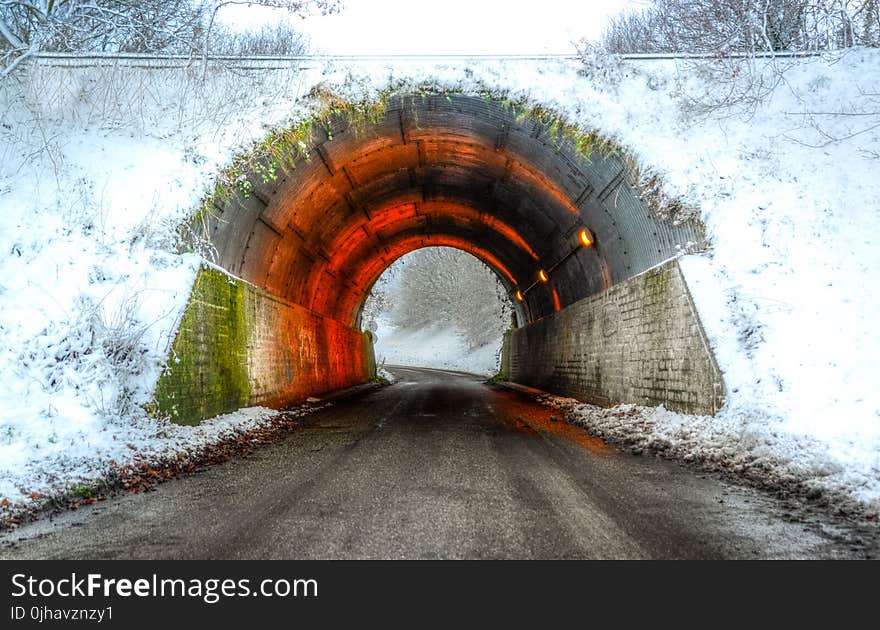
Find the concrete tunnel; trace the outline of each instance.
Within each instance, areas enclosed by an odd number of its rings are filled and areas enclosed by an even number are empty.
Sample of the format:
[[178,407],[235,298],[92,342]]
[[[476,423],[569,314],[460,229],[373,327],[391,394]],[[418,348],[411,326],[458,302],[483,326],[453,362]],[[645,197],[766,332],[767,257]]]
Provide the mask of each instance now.
[[[505,337],[502,369],[511,380],[599,404],[623,402],[658,404],[693,413],[714,413],[723,403],[723,382],[675,257],[690,248],[705,246],[702,226],[697,219],[675,222],[652,213],[637,191],[631,161],[593,136],[560,133],[560,119],[540,110],[481,95],[451,94],[397,94],[389,97],[367,117],[353,117],[337,106],[306,134],[287,137],[299,148],[281,160],[271,151],[248,160],[235,186],[200,217],[220,269],[206,266],[200,273],[155,396],[160,411],[181,422],[193,422],[246,405],[284,406],[312,395],[369,380],[375,368],[369,334],[358,330],[360,311],[373,283],[398,257],[421,247],[444,245],[470,252],[492,269],[509,292],[516,309],[516,328]],[[266,142],[283,142],[284,132]]]

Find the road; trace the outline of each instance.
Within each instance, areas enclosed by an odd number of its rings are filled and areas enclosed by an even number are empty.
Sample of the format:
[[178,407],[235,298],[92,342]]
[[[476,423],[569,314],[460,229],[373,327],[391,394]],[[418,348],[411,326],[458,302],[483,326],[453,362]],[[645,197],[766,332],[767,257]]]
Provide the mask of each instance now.
[[0,558],[689,558],[843,558],[864,556],[844,526],[821,517],[795,517],[775,498],[668,461],[620,452],[576,427],[551,419],[557,413],[520,393],[486,386],[476,377],[449,372],[398,368],[399,383],[338,401],[304,418],[302,427],[276,443],[195,474],[159,485],[155,492],[125,495],[50,519],[45,518],[0,537]]

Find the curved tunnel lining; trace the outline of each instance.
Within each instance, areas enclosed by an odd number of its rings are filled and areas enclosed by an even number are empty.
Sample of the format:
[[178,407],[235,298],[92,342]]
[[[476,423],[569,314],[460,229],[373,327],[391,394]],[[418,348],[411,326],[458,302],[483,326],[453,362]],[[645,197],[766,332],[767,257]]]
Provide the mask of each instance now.
[[[594,156],[588,161],[565,142],[554,142],[544,124],[519,116],[506,105],[481,98],[455,95],[393,98],[380,121],[364,129],[355,129],[342,120],[333,120],[329,130],[317,132],[308,160],[299,159],[275,182],[251,173],[252,197],[236,194],[219,208],[212,235],[224,267],[272,293],[344,323],[353,324],[369,288],[384,268],[419,243],[446,239],[469,243],[509,286],[512,296],[518,289],[526,300],[518,315],[520,323],[536,320],[679,253],[679,248],[702,238],[699,226],[667,224],[653,217],[638,197],[623,161],[616,155]],[[585,226],[595,238],[592,247],[578,247],[577,234]],[[535,281],[541,268],[551,274],[548,284]]]

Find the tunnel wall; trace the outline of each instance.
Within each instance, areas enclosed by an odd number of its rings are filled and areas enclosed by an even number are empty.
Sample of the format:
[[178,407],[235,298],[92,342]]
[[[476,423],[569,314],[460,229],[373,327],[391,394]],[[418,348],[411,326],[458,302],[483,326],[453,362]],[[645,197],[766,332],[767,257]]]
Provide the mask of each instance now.
[[213,267],[203,267],[199,272],[169,356],[168,364],[156,387],[155,400],[157,412],[180,424],[196,424],[201,420],[248,406],[280,407],[300,401],[308,396],[365,382],[375,375],[375,362],[371,336],[283,300]]
[[623,402],[647,405],[662,405],[671,410],[700,415],[714,415],[724,403],[723,381],[677,261],[673,260],[594,295],[581,300],[530,325],[513,330],[506,339],[506,364],[502,366],[512,381],[603,406]]

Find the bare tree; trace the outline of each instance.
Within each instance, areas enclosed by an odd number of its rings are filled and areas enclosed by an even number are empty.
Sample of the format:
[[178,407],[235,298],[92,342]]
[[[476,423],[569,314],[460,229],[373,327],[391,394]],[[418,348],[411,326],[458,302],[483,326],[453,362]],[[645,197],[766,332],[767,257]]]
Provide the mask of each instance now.
[[[694,74],[705,77],[713,89],[704,93],[684,90],[681,95],[689,112],[698,115],[724,109],[726,114],[749,114],[785,80],[786,71],[794,62],[779,53],[841,50],[856,45],[877,46],[880,41],[880,0],[654,0],[645,10],[621,15],[612,21],[604,34],[603,45],[611,53],[691,53],[699,57],[685,62]],[[585,65],[589,61],[581,50]]]
[[610,52],[621,53],[660,52],[683,53],[699,53],[720,56],[736,53],[745,54],[760,52],[830,50],[856,45],[877,46],[880,41],[880,12],[878,0],[656,0],[643,11],[625,13],[611,21],[603,37],[603,43]]
[[412,253],[394,264],[402,266],[395,290],[384,289],[393,294],[389,299],[390,320],[398,328],[414,330],[436,327],[453,327],[471,349],[496,342],[510,322],[512,309],[509,297],[493,272],[475,257],[462,251],[446,247],[429,247]]
[[204,34],[203,47],[204,62],[203,69],[203,75],[207,70],[207,60],[211,50],[211,44],[215,21],[220,10],[225,7],[232,5],[254,5],[284,10],[292,14],[303,16],[315,13],[327,14],[339,11],[342,5],[342,0],[208,0],[207,5],[210,9],[209,16]]
[[282,56],[297,56],[306,54],[309,49],[309,43],[306,35],[295,30],[293,26],[287,21],[272,25],[268,25],[256,30],[236,31],[227,28],[215,29],[215,34],[212,38],[213,43],[212,48],[214,54],[226,56],[259,56],[263,55]]
[[186,50],[200,30],[204,15],[203,7],[184,0],[0,0],[0,49],[5,67],[3,73],[8,74],[19,63],[30,55],[44,51],[118,51]]
[[[0,0],[0,63],[3,67],[2,76],[7,75],[28,56],[45,51],[84,52],[158,52],[208,56],[210,52],[217,14],[223,7],[235,4],[245,4],[276,8],[301,16],[317,12],[327,13],[339,10],[342,0]],[[257,35],[255,39],[276,49],[281,48],[283,29],[272,35]]]

